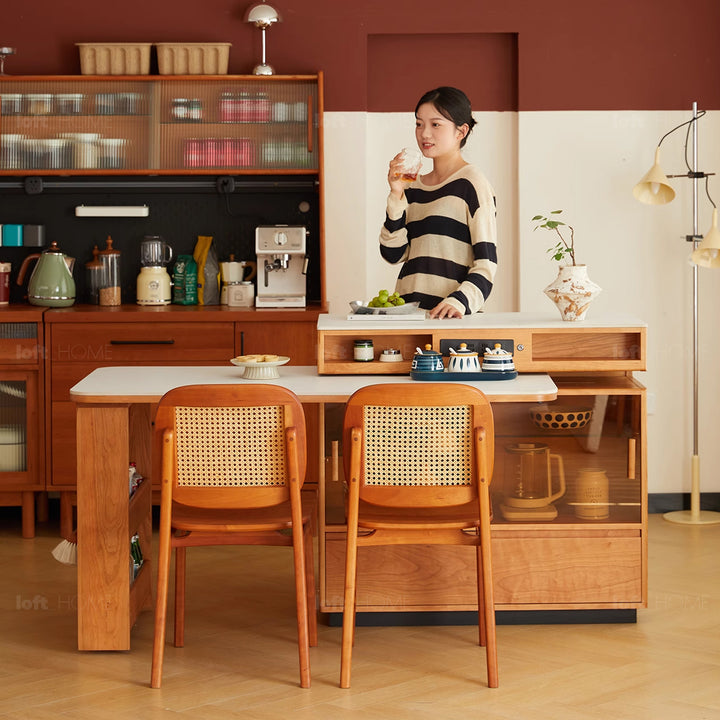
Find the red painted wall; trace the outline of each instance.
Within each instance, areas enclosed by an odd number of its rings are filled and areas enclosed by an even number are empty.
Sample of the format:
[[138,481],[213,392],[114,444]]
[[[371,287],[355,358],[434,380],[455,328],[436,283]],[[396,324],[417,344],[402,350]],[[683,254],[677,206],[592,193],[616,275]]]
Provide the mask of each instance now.
[[[686,110],[695,99],[703,109],[720,110],[720,39],[720,0],[604,0],[598,3],[585,0],[467,0],[458,4],[434,0],[270,0],[284,18],[267,32],[267,57],[280,74],[325,71],[327,111],[411,110],[420,92],[441,83],[464,87],[478,110]],[[252,0],[125,0],[116,3],[94,0],[6,2],[0,16],[0,43],[17,47],[17,55],[6,60],[6,71],[12,74],[72,74],[80,72],[76,42],[232,42],[230,73],[249,73],[260,56],[260,32],[241,19]],[[402,39],[403,53],[393,58],[390,35]]]

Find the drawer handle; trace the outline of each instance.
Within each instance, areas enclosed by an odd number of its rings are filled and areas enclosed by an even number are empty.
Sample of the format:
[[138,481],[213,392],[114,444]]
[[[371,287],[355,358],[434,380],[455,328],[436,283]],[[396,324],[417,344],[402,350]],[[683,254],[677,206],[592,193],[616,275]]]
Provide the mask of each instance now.
[[169,340],[110,340],[110,345],[171,345],[175,343],[174,338]]

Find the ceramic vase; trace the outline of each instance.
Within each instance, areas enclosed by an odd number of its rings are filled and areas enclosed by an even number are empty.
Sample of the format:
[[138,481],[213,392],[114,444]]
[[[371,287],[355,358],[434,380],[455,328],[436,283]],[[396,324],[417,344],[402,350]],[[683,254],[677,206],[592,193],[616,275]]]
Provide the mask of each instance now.
[[580,321],[584,319],[590,303],[601,292],[601,288],[588,278],[587,265],[568,265],[559,267],[558,275],[554,281],[544,289],[544,294],[555,303],[564,321]]

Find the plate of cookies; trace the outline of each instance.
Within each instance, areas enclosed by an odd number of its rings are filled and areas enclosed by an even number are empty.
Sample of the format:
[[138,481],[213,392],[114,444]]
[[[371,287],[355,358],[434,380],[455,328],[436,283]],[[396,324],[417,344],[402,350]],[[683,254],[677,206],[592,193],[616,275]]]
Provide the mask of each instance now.
[[279,377],[278,367],[289,362],[290,358],[285,356],[280,356],[276,354],[250,354],[238,356],[230,360],[231,364],[244,368],[243,378],[250,379],[271,379]]

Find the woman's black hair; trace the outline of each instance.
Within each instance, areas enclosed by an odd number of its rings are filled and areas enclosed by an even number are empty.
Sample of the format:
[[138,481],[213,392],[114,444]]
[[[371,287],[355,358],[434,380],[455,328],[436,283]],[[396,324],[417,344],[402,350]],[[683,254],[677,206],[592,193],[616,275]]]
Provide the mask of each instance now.
[[476,123],[472,116],[471,102],[464,92],[456,88],[447,86],[442,86],[425,93],[418,102],[415,109],[416,116],[421,105],[428,103],[432,104],[444,117],[451,121],[459,128],[465,123],[469,127],[468,132],[461,141],[460,147],[464,146],[469,135]]

